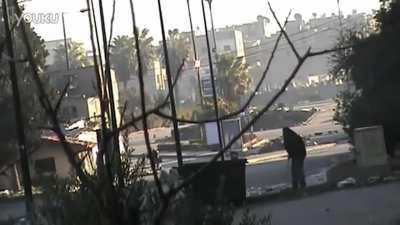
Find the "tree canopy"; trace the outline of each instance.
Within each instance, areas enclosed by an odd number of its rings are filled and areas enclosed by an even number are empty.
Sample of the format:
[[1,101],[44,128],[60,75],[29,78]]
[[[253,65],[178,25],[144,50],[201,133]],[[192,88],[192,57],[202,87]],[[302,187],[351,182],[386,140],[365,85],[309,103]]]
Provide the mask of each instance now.
[[[25,128],[25,132],[28,150],[32,147],[33,143],[37,141],[39,137],[39,131],[33,127],[41,125],[44,121],[44,114],[40,106],[38,98],[34,93],[36,92],[35,86],[31,78],[31,69],[28,64],[23,61],[26,57],[25,49],[19,32],[14,32],[14,53],[17,60],[17,72],[21,102]],[[11,160],[15,160],[18,154],[16,138],[15,111],[14,111],[11,84],[9,77],[10,74],[8,62],[6,57],[0,57],[0,106],[1,110],[0,117],[0,168]],[[44,68],[45,63],[45,59],[48,54],[44,47],[44,41],[28,23],[27,25],[28,35],[32,48],[35,61],[40,68]],[[5,45],[5,31],[4,22],[0,22],[0,43]],[[7,53],[4,47],[0,55],[5,56]],[[44,83],[47,80],[43,79]]]
[[[132,37],[125,35],[121,35],[114,38],[110,50],[110,59],[112,66],[113,66],[120,81],[125,82],[129,80],[130,76],[137,76],[138,70],[136,55],[135,41],[134,37]],[[145,29],[140,30],[139,37],[139,44],[142,58],[143,68],[143,73],[146,75],[152,66],[152,63],[155,56],[153,44],[153,37],[149,36],[149,30],[145,28]]]
[[250,87],[251,81],[250,76],[248,72],[248,65],[243,57],[237,58],[230,54],[224,54],[219,56],[216,63],[217,67],[217,85],[218,95],[223,98],[226,103],[230,106],[228,111],[232,111],[237,110],[240,104],[241,97],[247,93]]
[[400,84],[400,76],[399,71],[400,59],[399,55],[400,49],[400,0],[380,0],[381,6],[375,15],[376,26],[373,32],[367,33],[351,32],[341,41],[340,45],[345,45],[349,44],[353,46],[350,50],[343,51],[337,54],[334,59],[337,67],[340,71],[341,76],[351,83],[352,88],[346,91],[339,96],[338,106],[335,119],[342,123],[351,136],[353,130],[358,127],[374,125],[383,125],[384,129],[387,148],[390,154],[400,139],[400,113],[400,95],[396,94]]
[[[93,64],[92,62],[87,55],[86,49],[84,48],[83,43],[78,42],[74,41],[70,41],[68,42],[67,43],[68,49],[68,53],[69,65],[71,69],[74,69],[83,67],[88,66]],[[59,70],[63,70],[67,68],[66,64],[66,60],[65,49],[64,45],[59,45],[55,50],[56,53],[54,59],[54,65],[52,65],[55,69]]]

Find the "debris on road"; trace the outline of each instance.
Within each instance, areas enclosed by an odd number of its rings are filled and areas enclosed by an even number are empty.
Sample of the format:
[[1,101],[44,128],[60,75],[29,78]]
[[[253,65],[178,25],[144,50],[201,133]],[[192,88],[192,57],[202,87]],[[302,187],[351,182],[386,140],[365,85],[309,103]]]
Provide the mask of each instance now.
[[354,186],[356,184],[356,180],[352,177],[349,177],[337,183],[337,187],[340,188],[351,186]]
[[322,172],[317,174],[311,175],[306,178],[307,184],[309,186],[315,186],[323,184],[327,182],[327,175],[326,171]]

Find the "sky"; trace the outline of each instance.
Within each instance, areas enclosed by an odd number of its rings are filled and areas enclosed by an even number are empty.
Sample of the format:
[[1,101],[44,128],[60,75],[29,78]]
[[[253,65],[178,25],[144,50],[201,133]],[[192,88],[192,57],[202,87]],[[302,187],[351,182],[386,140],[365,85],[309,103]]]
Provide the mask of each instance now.
[[[25,3],[26,12],[32,15],[36,15],[40,13],[51,13],[56,18],[52,23],[40,22],[34,24],[35,30],[47,41],[63,38],[61,18],[60,13],[65,12],[65,20],[67,37],[79,42],[83,42],[89,48],[90,44],[88,22],[87,14],[78,12],[82,9],[86,8],[86,0],[32,0]],[[213,0],[212,5],[215,27],[224,27],[228,25],[239,24],[256,21],[257,15],[261,15],[266,16],[272,19],[272,16],[268,9],[267,0]],[[270,0],[271,5],[277,13],[282,21],[291,9],[293,14],[298,13],[302,14],[304,20],[308,20],[314,12],[321,16],[324,12],[327,15],[338,12],[337,4],[337,0]],[[140,28],[146,27],[150,30],[150,34],[157,40],[161,39],[161,34],[157,4],[157,0],[133,0],[135,5],[135,9],[137,16],[137,23]],[[161,0],[166,28],[166,30],[176,28],[182,31],[189,31],[189,24],[186,0]],[[131,17],[129,5],[129,0],[116,0],[116,7],[115,22],[113,36],[122,35],[126,34],[131,35],[132,31]],[[379,5],[379,0],[340,0],[340,5],[342,13],[346,15],[351,13],[354,8],[359,12],[370,12],[374,9],[378,9]],[[190,0],[194,26],[204,30],[200,0]],[[106,17],[107,28],[109,27],[112,9],[112,0],[103,0]],[[271,20],[271,27],[276,27],[273,20]],[[99,0],[94,0],[96,4]]]

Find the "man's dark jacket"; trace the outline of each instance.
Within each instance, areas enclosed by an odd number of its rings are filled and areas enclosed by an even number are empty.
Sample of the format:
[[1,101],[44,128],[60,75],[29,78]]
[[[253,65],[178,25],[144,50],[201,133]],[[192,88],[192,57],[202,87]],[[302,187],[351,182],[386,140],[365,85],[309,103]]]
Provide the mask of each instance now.
[[283,128],[283,134],[284,146],[286,150],[288,153],[288,157],[294,159],[304,159],[306,156],[306,150],[304,142],[301,136],[300,136],[292,130],[289,128]]

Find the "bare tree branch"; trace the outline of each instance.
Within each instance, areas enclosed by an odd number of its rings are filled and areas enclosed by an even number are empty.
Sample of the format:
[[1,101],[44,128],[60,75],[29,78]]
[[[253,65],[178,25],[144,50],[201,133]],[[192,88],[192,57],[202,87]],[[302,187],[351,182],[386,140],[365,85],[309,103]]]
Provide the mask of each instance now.
[[[134,126],[137,130],[136,123],[143,119],[143,117],[146,117],[152,114],[157,114],[162,111],[160,111],[160,110],[166,107],[169,103],[169,98],[171,94],[171,91],[169,91],[163,102],[157,106],[152,109],[145,112],[145,113],[138,116],[136,117],[134,116],[133,115],[131,120],[122,125],[118,128],[117,128],[116,132],[120,132],[132,126]],[[185,59],[183,59],[181,64],[178,70],[173,83],[173,88],[175,87],[178,81],[181,76],[185,63]],[[112,135],[112,133],[109,134]]]
[[[283,34],[282,31],[277,38],[276,40],[265,69],[262,75],[255,88],[252,92],[244,105],[238,110],[234,112],[221,116],[218,118],[214,119],[192,120],[187,120],[183,118],[177,118],[178,122],[187,123],[198,124],[202,124],[210,122],[214,122],[229,119],[239,115],[241,113],[250,105],[252,101],[255,97],[257,92],[263,83],[266,77],[271,65]],[[172,120],[173,118],[169,115],[158,110],[157,111],[156,109],[155,114],[163,118],[164,118]],[[287,16],[284,24],[286,25],[290,15],[291,15],[291,11],[290,11]]]
[[56,113],[58,113],[61,106],[61,104],[67,92],[70,85],[70,81],[68,79],[68,81],[64,88],[60,94],[60,96],[56,104],[55,109],[54,109]]
[[275,11],[273,10],[269,1],[268,0],[268,5],[271,12],[275,20],[279,27],[281,32],[285,37],[290,46],[298,61],[300,61],[300,55],[295,47],[293,43],[290,39],[287,33],[284,28],[279,21],[279,20],[276,15]]
[[125,101],[121,114],[120,124],[119,127],[123,125],[123,121],[125,117],[128,103],[126,102],[128,101]]
[[344,46],[336,48],[328,49],[317,51],[312,51],[308,54],[310,58],[311,57],[318,56],[331,53],[336,52],[342,50],[350,49],[351,48],[355,46],[353,45],[347,45],[349,46]]
[[153,151],[150,143],[150,139],[148,129],[147,119],[146,112],[145,89],[143,75],[143,66],[141,58],[141,52],[139,40],[139,34],[136,25],[135,13],[134,8],[133,2],[134,1],[130,0],[130,5],[133,30],[135,41],[136,54],[137,58],[138,66],[138,72],[139,82],[140,94],[142,114],[143,115],[142,120],[144,136],[147,151],[150,161],[151,168],[156,186],[159,194],[163,201],[167,201],[167,200],[162,188],[162,185],[159,179],[158,174],[156,167],[155,162]]
[[113,36],[114,21],[115,19],[116,4],[116,0],[113,0],[112,13],[110,24],[110,31],[108,43],[108,47],[107,45],[108,51],[109,51],[111,47],[111,44]]

